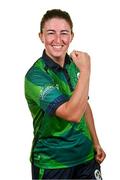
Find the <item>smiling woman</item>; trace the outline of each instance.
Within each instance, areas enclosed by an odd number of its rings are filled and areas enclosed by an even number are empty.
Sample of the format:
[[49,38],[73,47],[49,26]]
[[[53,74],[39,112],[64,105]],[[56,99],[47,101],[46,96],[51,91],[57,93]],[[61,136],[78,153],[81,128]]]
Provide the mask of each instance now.
[[90,72],[90,57],[87,53],[78,51],[73,51],[70,56],[67,53],[69,46],[72,41],[74,35],[72,29],[72,22],[68,13],[58,9],[53,9],[46,12],[41,21],[41,31],[39,34],[40,39],[45,47],[42,57],[38,59],[28,71],[25,77],[25,94],[27,102],[33,118],[34,133],[34,137],[31,156],[32,170],[32,175],[33,179],[84,179],[96,179],[96,172],[99,172],[99,179],[101,179],[100,172],[100,163],[105,159],[105,154],[100,145],[95,128],[93,116],[88,100]]
[[44,44],[46,49],[46,53],[57,63],[61,66],[63,67],[64,63],[64,58],[67,50],[73,38],[73,34],[71,28],[69,24],[66,20],[57,17],[46,21],[44,24],[42,32],[39,33],[40,38],[41,40]]

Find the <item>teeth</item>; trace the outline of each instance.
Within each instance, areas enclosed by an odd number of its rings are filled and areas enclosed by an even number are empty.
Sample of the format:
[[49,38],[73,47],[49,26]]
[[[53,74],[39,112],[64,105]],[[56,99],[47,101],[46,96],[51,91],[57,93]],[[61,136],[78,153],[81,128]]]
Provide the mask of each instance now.
[[54,45],[53,47],[57,49],[59,49],[63,47],[60,45]]

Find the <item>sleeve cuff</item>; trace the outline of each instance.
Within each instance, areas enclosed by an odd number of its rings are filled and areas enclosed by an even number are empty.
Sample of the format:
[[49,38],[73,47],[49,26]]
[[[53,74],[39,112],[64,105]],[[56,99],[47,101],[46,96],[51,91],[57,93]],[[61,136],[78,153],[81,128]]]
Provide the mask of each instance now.
[[47,113],[51,115],[53,115],[57,108],[64,103],[69,100],[69,97],[67,97],[62,95],[58,97],[54,100],[54,101],[49,104],[46,110]]

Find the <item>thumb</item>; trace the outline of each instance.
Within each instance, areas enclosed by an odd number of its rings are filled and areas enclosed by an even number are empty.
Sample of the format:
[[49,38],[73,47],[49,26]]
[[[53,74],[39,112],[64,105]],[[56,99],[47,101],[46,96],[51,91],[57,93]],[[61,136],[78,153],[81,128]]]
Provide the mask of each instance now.
[[76,51],[75,50],[71,52],[70,55],[71,58],[76,59],[77,55],[78,55]]

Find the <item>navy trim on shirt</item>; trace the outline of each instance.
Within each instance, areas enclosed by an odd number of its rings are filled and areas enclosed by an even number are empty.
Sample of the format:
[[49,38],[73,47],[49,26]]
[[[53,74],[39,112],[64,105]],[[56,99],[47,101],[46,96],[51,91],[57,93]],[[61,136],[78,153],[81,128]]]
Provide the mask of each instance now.
[[61,95],[62,96],[57,97],[54,101],[49,104],[46,110],[47,113],[53,115],[51,114],[55,114],[54,113],[58,107],[64,103],[69,100],[69,98],[65,96]]
[[46,65],[46,66],[48,66],[45,68],[47,72],[47,68],[48,67],[48,68],[52,69],[55,73],[59,71],[62,71],[63,72],[65,77],[67,81],[71,91],[73,91],[74,90],[70,81],[70,78],[67,71],[65,67],[66,67],[66,65],[71,63],[72,60],[70,56],[66,53],[65,58],[65,62],[63,67],[62,67],[51,59],[46,53],[44,49],[43,53],[42,57],[41,57],[44,61]]
[[71,59],[69,55],[66,53],[64,67],[63,68],[53,60],[46,54],[45,49],[43,52],[42,58],[47,66],[50,68],[54,71],[55,70],[56,71],[57,70],[61,70],[65,68],[66,64],[70,64],[71,61],[69,60]]

